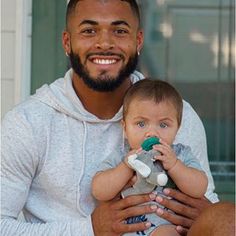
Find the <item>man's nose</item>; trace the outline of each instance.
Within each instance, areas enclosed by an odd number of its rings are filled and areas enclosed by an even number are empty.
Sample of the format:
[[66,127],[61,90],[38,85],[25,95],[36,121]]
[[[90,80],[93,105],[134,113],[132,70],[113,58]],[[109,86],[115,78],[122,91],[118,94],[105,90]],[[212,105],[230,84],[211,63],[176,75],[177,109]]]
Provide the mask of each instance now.
[[104,32],[100,32],[98,39],[96,43],[96,48],[100,49],[107,50],[114,48],[115,44],[114,46],[114,40],[112,39],[112,35],[110,35],[110,33],[106,31]]

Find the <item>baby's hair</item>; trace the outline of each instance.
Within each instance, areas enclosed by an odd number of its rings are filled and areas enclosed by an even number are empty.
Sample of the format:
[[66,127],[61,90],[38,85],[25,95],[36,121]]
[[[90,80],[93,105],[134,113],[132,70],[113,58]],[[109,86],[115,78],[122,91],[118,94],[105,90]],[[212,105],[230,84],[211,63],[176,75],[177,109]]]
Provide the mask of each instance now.
[[180,127],[182,117],[183,103],[181,95],[178,92],[174,87],[167,82],[166,81],[158,80],[154,80],[147,78],[137,82],[130,87],[126,93],[123,103],[123,116],[125,120],[129,107],[130,104],[133,99],[146,100],[152,100],[156,103],[159,103],[163,101],[168,101],[172,103],[175,108],[177,112],[177,118],[178,124]]

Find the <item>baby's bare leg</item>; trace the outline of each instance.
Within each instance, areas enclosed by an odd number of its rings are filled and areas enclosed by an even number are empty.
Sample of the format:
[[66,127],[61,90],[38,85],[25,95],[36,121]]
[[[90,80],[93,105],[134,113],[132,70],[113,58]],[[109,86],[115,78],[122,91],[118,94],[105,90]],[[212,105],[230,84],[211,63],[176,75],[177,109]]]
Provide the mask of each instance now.
[[176,226],[174,225],[162,225],[160,226],[152,232],[150,236],[180,236],[176,230],[175,231]]

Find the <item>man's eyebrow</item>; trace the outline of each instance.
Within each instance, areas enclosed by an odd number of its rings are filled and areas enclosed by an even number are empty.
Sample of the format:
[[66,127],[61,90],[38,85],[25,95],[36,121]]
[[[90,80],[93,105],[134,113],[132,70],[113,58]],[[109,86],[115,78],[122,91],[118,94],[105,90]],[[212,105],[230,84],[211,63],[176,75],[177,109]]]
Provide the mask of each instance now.
[[[126,21],[122,20],[116,20],[118,21],[113,21],[111,24],[111,25],[116,26],[121,25],[125,25],[129,27],[130,29],[130,26]],[[100,24],[96,21],[92,20],[84,20],[78,25],[80,26],[86,24],[94,25],[98,25]]]
[[86,24],[94,25],[98,25],[98,22],[91,20],[84,20],[78,25],[80,26]]
[[116,26],[121,25],[125,25],[129,27],[130,29],[130,26],[126,21],[122,20],[118,20],[113,22],[110,24]]

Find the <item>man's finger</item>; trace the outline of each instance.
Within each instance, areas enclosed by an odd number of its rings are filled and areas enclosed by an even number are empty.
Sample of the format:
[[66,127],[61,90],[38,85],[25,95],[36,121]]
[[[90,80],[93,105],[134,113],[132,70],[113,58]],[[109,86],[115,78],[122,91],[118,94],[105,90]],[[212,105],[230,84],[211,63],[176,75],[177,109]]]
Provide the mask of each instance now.
[[211,202],[205,198],[200,200],[195,198],[190,197],[187,195],[180,192],[180,191],[169,188],[167,188],[163,190],[164,194],[175,199],[176,200],[192,207],[199,208],[199,204],[201,204],[202,205],[204,201],[205,201],[207,205]]
[[166,197],[157,196],[156,201],[162,205],[163,206],[169,209],[177,214],[182,215],[183,215],[188,218],[193,219],[195,219],[199,214],[198,210],[187,205],[182,204],[172,199],[164,198]]
[[193,220],[187,218],[180,215],[178,215],[169,211],[159,208],[158,208],[156,212],[158,216],[159,216],[171,222],[176,225],[182,225],[183,227],[190,228],[193,222]]
[[123,233],[132,232],[143,231],[147,229],[151,226],[151,223],[149,222],[134,223],[132,224],[122,223],[121,221],[121,223],[115,226],[115,230],[118,232]]
[[150,194],[136,195],[125,197],[125,198],[118,201],[113,204],[114,209],[119,210],[126,209],[126,208],[142,204],[147,202],[154,201],[156,197],[156,195],[152,193]]
[[158,207],[154,204],[147,204],[145,205],[136,206],[130,207],[128,208],[118,212],[118,215],[119,219],[125,219],[131,217],[153,213],[155,213]]
[[185,228],[181,226],[176,226],[176,231],[182,236],[186,236],[188,232],[188,229]]

